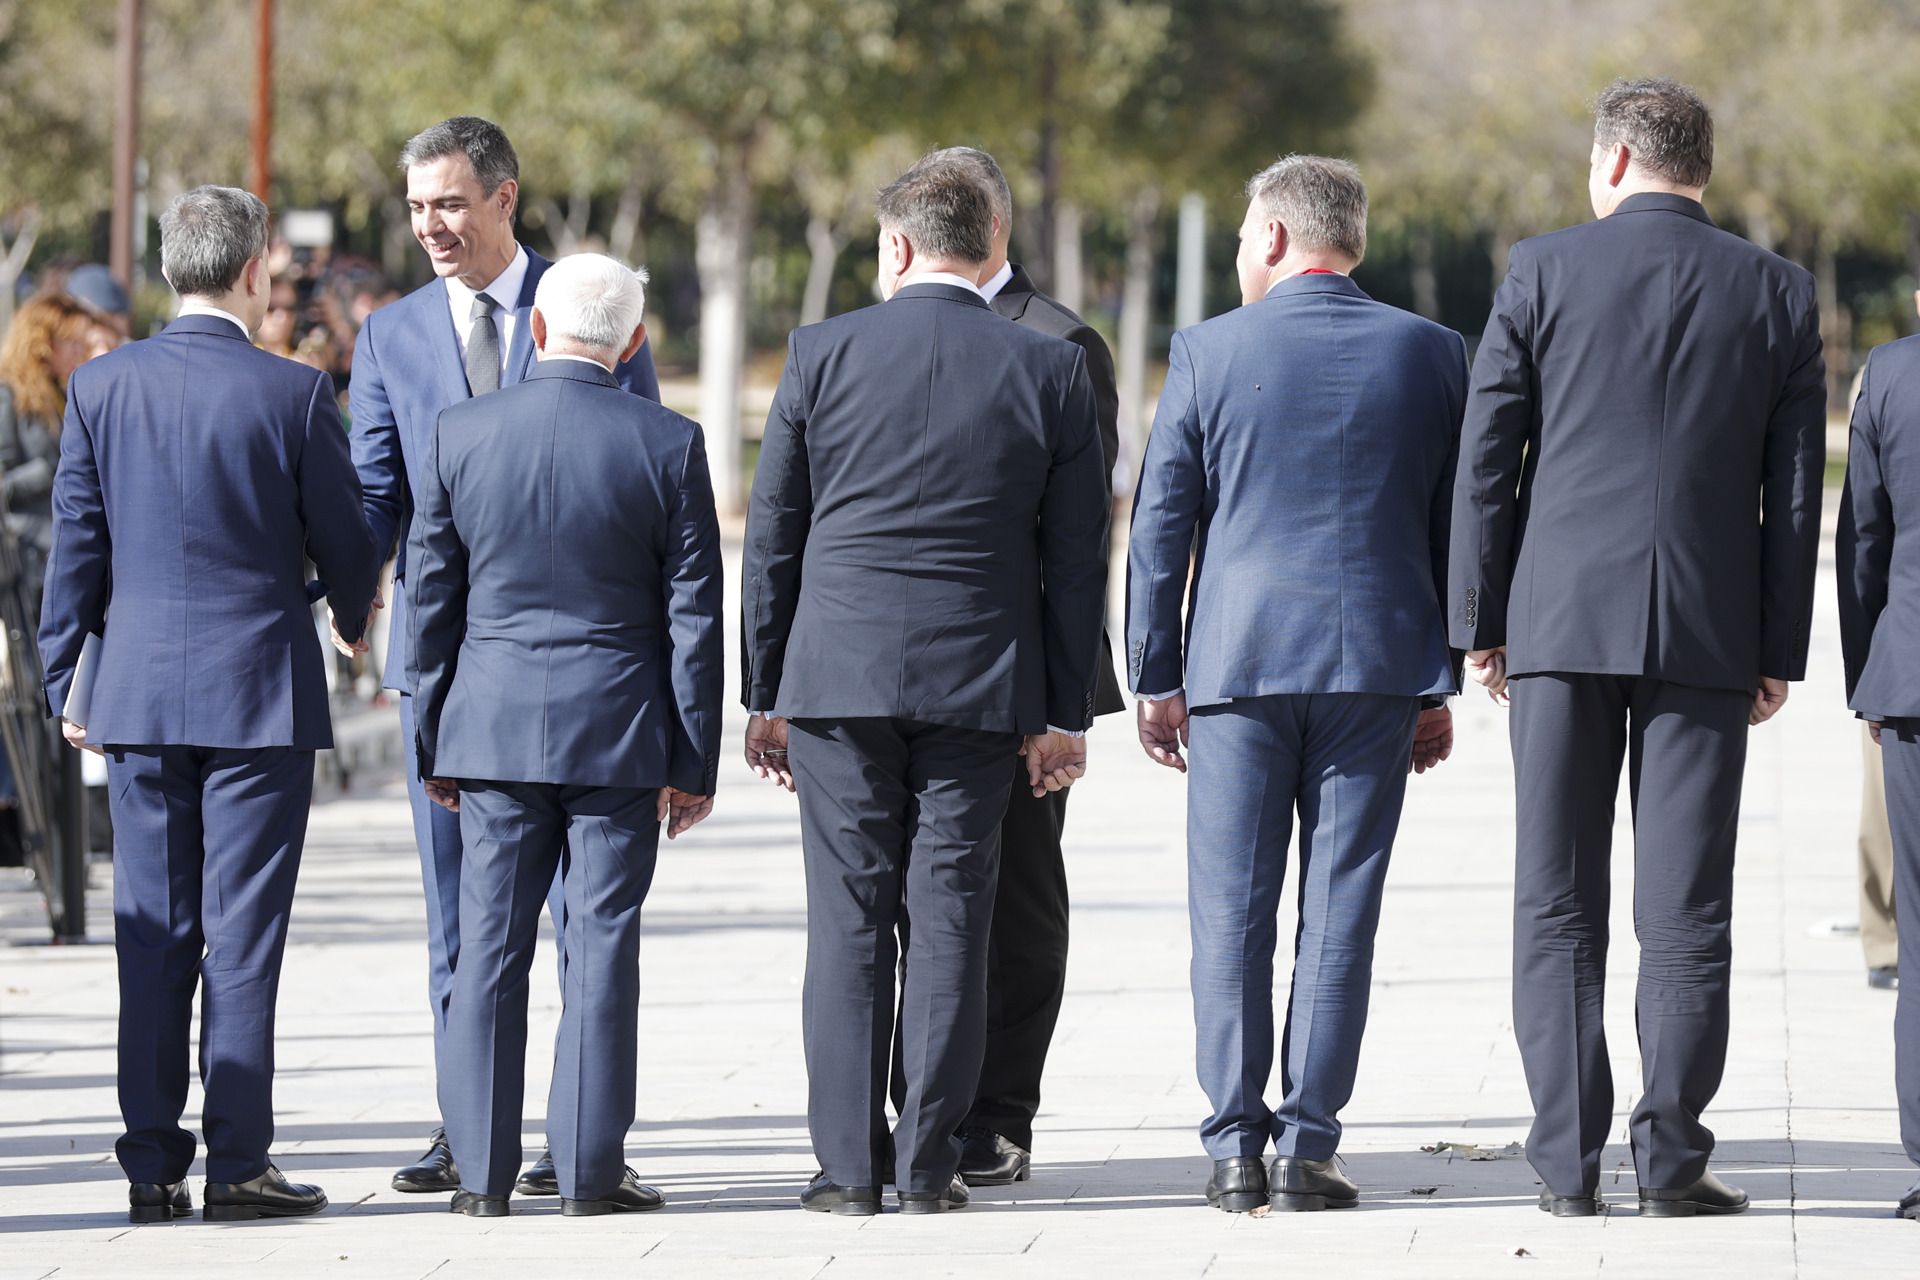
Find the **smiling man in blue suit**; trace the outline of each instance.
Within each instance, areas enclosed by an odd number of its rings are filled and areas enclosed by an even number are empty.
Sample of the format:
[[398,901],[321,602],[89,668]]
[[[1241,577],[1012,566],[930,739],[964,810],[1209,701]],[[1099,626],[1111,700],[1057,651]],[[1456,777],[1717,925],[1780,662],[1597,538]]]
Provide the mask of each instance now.
[[[399,692],[403,736],[409,754],[417,741],[409,666],[407,539],[416,487],[437,419],[444,408],[525,379],[534,361],[530,319],[536,288],[549,263],[517,242],[514,231],[519,169],[515,150],[499,126],[477,117],[453,117],[429,128],[408,141],[401,154],[413,232],[427,254],[437,279],[369,317],[357,340],[349,390],[354,459],[363,487],[367,523],[382,554],[398,548],[385,684]],[[417,760],[407,770],[426,899],[436,1064],[440,1059],[459,946],[458,915],[461,850],[459,824],[450,813],[429,803],[419,783]],[[423,1160],[395,1173],[395,1190],[420,1192],[455,1191],[460,1181],[442,1131],[436,1130]],[[613,372],[618,386],[652,401],[660,398],[650,352],[645,343]],[[551,1163],[544,1155],[523,1181],[523,1193],[557,1194]],[[553,904],[557,927],[563,911],[557,892]]]

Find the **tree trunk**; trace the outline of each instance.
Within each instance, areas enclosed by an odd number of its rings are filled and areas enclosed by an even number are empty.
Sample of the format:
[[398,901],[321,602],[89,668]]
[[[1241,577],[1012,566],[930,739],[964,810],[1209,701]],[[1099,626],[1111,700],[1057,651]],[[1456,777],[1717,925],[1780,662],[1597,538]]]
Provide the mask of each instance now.
[[1436,322],[1440,322],[1440,309],[1433,233],[1431,227],[1421,226],[1413,231],[1410,238],[1410,250],[1413,297],[1416,313]]
[[1053,295],[1060,303],[1077,314],[1083,314],[1085,298],[1083,240],[1083,213],[1080,205],[1073,201],[1063,201],[1056,210],[1054,248],[1056,284]]
[[827,218],[814,214],[809,220],[806,230],[806,240],[811,254],[799,319],[802,326],[818,323],[827,318],[833,280],[839,256],[844,248],[844,238]]
[[1175,319],[1175,328],[1186,328],[1205,320],[1205,248],[1206,200],[1200,193],[1190,192],[1182,196],[1179,207]]
[[1050,42],[1042,54],[1035,114],[1038,118],[1038,139],[1036,163],[1042,189],[1031,241],[1023,244],[1024,266],[1038,289],[1053,293],[1057,286],[1054,255],[1057,238],[1057,223],[1061,177],[1059,129],[1055,114],[1058,76],[1056,55]]
[[1145,382],[1150,331],[1155,244],[1160,198],[1157,188],[1143,187],[1134,197],[1128,210],[1128,231],[1122,301],[1120,310],[1118,368],[1120,463],[1116,471],[1116,478],[1133,477],[1144,454],[1148,424],[1145,417]]
[[644,186],[639,176],[635,175],[629,179],[622,191],[609,229],[609,255],[629,266],[644,266],[645,244],[641,222],[644,209]]
[[1834,235],[1823,230],[1816,236],[1815,255],[1815,274],[1827,383],[1828,406],[1845,407],[1852,373],[1850,344],[1851,318],[1841,304],[1837,281],[1837,255]]
[[15,308],[17,282],[23,274],[37,242],[39,219],[38,210],[28,210],[24,215],[10,244],[0,245],[0,334],[4,334],[12,320]]
[[1774,219],[1766,198],[1757,192],[1748,194],[1744,204],[1747,238],[1758,247],[1768,251],[1775,251],[1778,240]]
[[707,196],[696,222],[696,264],[700,282],[699,355],[700,418],[705,432],[717,507],[724,514],[736,514],[742,509],[741,382],[744,368],[748,252],[754,215],[752,182],[744,149],[722,152],[717,181]]

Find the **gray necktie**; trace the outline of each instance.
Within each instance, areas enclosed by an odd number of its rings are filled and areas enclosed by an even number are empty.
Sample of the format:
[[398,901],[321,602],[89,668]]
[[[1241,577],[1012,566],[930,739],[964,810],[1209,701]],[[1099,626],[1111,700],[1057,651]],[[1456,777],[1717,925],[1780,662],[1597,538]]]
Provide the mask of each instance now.
[[500,384],[502,360],[498,329],[493,314],[498,305],[488,294],[480,293],[475,296],[471,313],[471,324],[465,356],[466,375],[471,395],[478,396],[497,390]]

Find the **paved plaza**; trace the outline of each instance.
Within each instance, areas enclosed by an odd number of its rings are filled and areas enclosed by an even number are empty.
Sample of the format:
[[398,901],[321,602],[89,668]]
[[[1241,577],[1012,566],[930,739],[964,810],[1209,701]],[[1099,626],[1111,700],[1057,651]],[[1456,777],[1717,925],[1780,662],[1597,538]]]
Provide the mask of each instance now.
[[[945,1217],[848,1219],[801,1213],[794,1198],[814,1167],[805,1126],[799,995],[804,953],[804,902],[795,804],[739,764],[736,713],[715,817],[664,850],[644,920],[639,1118],[627,1143],[631,1164],[670,1199],[663,1213],[563,1220],[556,1200],[516,1200],[514,1217],[484,1221],[449,1215],[445,1199],[391,1192],[390,1170],[418,1155],[434,1118],[420,878],[398,772],[367,776],[316,807],[280,998],[277,1161],[292,1178],[323,1184],[333,1206],[318,1218],[283,1223],[129,1226],[115,1158],[115,976],[111,946],[36,946],[35,900],[16,872],[1,875],[0,1026],[0,1280],[109,1277],[489,1277],[630,1275],[719,1277],[1142,1276],[1887,1276],[1920,1274],[1920,1229],[1890,1214],[1911,1176],[1895,1132],[1890,996],[1867,989],[1857,940],[1826,927],[1853,914],[1859,731],[1843,704],[1830,562],[1820,586],[1812,674],[1777,721],[1754,732],[1742,821],[1731,1059],[1710,1123],[1720,1137],[1715,1167],[1753,1195],[1754,1209],[1737,1219],[1641,1221],[1623,1127],[1639,1073],[1632,1032],[1631,840],[1618,842],[1610,1021],[1619,1107],[1601,1218],[1555,1221],[1538,1212],[1533,1172],[1508,1146],[1524,1138],[1529,1109],[1508,1010],[1513,795],[1502,714],[1479,694],[1461,699],[1454,760],[1413,783],[1381,927],[1370,1028],[1342,1151],[1364,1197],[1353,1212],[1232,1217],[1205,1208],[1188,988],[1182,779],[1145,761],[1124,718],[1099,723],[1088,778],[1074,789],[1068,828],[1075,940],[1069,992],[1048,1075],[1031,1184],[978,1192],[972,1209]],[[545,946],[535,969],[527,1143],[537,1152],[557,993]],[[95,868],[96,941],[109,940],[107,868]]]

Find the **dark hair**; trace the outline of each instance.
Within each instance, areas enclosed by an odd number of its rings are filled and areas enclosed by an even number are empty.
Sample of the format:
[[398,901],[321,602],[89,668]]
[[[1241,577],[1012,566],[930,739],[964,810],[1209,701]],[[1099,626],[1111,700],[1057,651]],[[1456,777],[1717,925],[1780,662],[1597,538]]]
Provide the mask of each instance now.
[[517,155],[508,137],[499,126],[480,117],[457,116],[440,122],[418,133],[405,144],[400,153],[399,166],[403,171],[453,155],[462,155],[467,158],[486,196],[491,196],[507,180],[517,180],[519,175]]
[[1012,196],[1007,179],[994,157],[984,150],[967,146],[953,146],[927,153],[920,163],[932,161],[950,161],[974,170],[978,178],[987,188],[994,214],[1002,220],[1003,226],[1011,226],[1013,210]]
[[235,188],[205,185],[178,195],[160,216],[161,258],[165,277],[180,295],[220,296],[233,286],[249,260],[263,255],[267,248],[269,216],[267,206],[251,193]]
[[1615,80],[1600,93],[1595,103],[1595,143],[1604,148],[1624,143],[1634,163],[1646,172],[1682,187],[1704,187],[1710,178],[1713,158],[1713,121],[1707,105],[1693,90],[1669,78]]
[[937,152],[917,162],[904,174],[878,193],[876,213],[882,228],[901,232],[918,253],[937,259],[952,259],[975,265],[985,262],[991,253],[992,208],[990,195],[979,179],[974,165],[943,158]]

